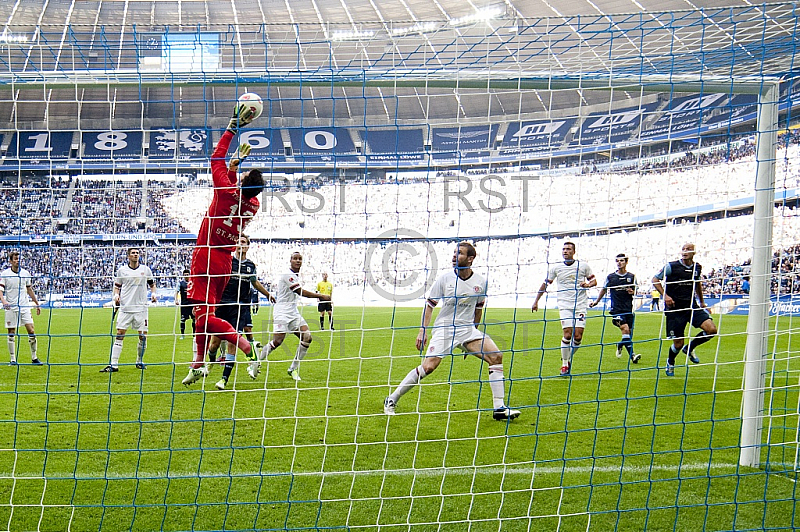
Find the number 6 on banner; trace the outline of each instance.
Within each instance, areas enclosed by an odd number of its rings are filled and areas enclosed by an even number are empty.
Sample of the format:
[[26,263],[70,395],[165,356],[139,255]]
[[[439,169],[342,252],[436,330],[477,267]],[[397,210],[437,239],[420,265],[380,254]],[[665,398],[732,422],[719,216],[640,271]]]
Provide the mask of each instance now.
[[256,130],[252,131],[248,131],[240,134],[240,141],[249,144],[253,150],[265,149],[269,147],[271,143],[269,138],[266,135],[266,131],[262,130]]

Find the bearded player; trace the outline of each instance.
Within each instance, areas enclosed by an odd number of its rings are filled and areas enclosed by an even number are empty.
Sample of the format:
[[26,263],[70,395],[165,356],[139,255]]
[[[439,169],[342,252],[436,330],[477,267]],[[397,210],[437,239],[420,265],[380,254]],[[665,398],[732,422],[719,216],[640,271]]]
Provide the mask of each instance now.
[[231,143],[239,128],[248,125],[253,119],[253,112],[246,104],[239,104],[226,130],[220,139],[212,155],[211,164],[214,193],[211,204],[198,232],[197,242],[192,257],[187,297],[194,306],[196,354],[188,374],[181,383],[189,385],[206,376],[209,371],[203,366],[210,335],[214,335],[238,347],[249,358],[253,358],[253,348],[246,338],[239,335],[233,326],[214,315],[215,307],[219,302],[231,273],[232,257],[242,231],[258,211],[260,204],[258,198],[264,187],[262,172],[256,168],[242,173],[241,179],[237,181],[237,173],[241,162],[250,152],[250,147],[247,143],[239,146],[238,155],[226,166],[226,155]]

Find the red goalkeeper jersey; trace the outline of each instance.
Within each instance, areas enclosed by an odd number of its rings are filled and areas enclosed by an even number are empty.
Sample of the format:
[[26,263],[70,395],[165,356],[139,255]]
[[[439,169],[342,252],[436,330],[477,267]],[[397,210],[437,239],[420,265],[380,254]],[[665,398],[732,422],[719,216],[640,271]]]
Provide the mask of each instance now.
[[257,197],[249,199],[244,198],[237,186],[237,179],[236,172],[229,171],[226,162],[226,155],[235,133],[228,130],[221,137],[212,155],[211,164],[214,192],[213,198],[206,215],[203,220],[197,238],[197,248],[203,247],[233,253],[239,237],[242,231],[258,211],[260,204]]

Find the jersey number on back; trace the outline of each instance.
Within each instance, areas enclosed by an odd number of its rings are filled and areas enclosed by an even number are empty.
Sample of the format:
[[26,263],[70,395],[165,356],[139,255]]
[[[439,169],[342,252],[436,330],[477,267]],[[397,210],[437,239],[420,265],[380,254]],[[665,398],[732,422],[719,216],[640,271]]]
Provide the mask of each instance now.
[[[230,214],[229,216],[225,218],[222,222],[225,226],[229,227],[233,227],[233,217],[237,214],[239,207],[239,203],[234,203],[236,204],[231,205]],[[236,228],[239,229],[239,227]]]

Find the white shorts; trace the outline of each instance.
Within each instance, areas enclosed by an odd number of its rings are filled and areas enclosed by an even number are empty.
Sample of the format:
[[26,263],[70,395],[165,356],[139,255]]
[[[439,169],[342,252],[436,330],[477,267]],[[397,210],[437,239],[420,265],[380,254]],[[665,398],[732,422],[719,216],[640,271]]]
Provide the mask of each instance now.
[[434,329],[429,345],[428,349],[425,354],[426,357],[442,357],[452,354],[456,348],[465,350],[464,345],[475,340],[481,340],[487,337],[483,333],[473,326],[467,327],[440,327]]
[[17,328],[29,324],[33,324],[32,314],[30,308],[23,308],[18,311],[16,310],[5,310],[5,318],[6,328]]
[[148,332],[148,310],[137,312],[127,312],[120,310],[118,313],[116,325],[117,329],[133,329],[140,332]]
[[300,331],[301,327],[306,326],[307,328],[307,323],[302,316],[276,316],[272,319],[274,324],[273,329],[275,333],[294,333]]
[[586,324],[586,311],[580,311],[571,309],[559,310],[562,329],[569,328],[585,328]]

